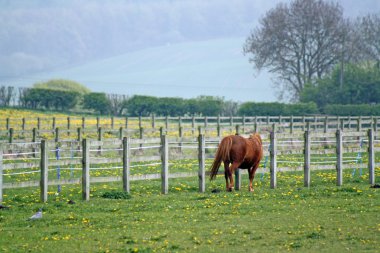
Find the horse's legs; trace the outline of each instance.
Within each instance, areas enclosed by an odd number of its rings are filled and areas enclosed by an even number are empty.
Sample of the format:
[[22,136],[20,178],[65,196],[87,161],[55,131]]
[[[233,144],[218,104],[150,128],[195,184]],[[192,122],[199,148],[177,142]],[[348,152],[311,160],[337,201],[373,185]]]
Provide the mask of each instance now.
[[230,174],[229,164],[228,162],[224,162],[224,171],[226,183],[226,190],[229,191],[229,184],[228,179],[230,178],[229,174]]
[[248,171],[249,173],[249,191],[252,192],[254,191],[253,186],[253,180],[255,176],[256,171],[259,165],[259,163],[256,163],[258,164],[254,164],[251,168],[250,167]]
[[236,169],[238,169],[239,163],[235,162],[233,162],[229,168],[229,175],[228,173],[230,183],[228,187],[227,185],[227,190],[230,191],[232,191],[234,188],[234,181],[233,176]]
[[253,168],[251,168],[253,167],[249,168],[248,173],[249,171],[249,191],[252,192],[254,191],[253,186],[253,181],[254,177]]

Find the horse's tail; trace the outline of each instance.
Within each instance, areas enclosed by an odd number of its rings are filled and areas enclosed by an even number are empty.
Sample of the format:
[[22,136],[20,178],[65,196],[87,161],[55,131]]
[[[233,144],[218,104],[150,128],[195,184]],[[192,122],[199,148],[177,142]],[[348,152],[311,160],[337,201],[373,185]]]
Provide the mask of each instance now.
[[229,136],[223,139],[219,145],[211,168],[210,175],[210,180],[213,180],[216,176],[218,172],[220,166],[223,160],[224,161],[229,161],[230,159],[230,152],[232,145],[232,138],[233,137]]
[[251,139],[255,139],[258,143],[259,145],[260,146],[256,147],[260,149],[259,156],[259,160],[261,160],[263,156],[262,140],[262,139],[259,133],[255,133],[250,136]]

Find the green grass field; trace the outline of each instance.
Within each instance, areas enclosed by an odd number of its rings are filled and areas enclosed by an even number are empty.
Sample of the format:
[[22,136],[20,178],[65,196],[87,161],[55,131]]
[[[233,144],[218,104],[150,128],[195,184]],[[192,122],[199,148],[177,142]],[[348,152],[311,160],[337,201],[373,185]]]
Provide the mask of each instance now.
[[[343,187],[335,186],[335,171],[320,171],[312,173],[312,183],[309,189],[303,187],[303,173],[278,173],[278,189],[270,189],[268,173],[261,182],[259,173],[255,180],[255,193],[247,192],[248,179],[243,175],[242,190],[230,193],[224,192],[224,178],[220,175],[215,182],[207,182],[207,193],[198,193],[198,179],[173,179],[169,181],[170,189],[168,195],[160,195],[161,182],[156,180],[131,182],[131,194],[125,199],[111,199],[102,197],[106,193],[112,196],[121,196],[113,191],[121,191],[121,184],[91,184],[91,200],[87,202],[81,201],[81,185],[63,186],[62,191],[59,195],[55,195],[56,187],[49,187],[49,200],[46,204],[39,203],[39,192],[38,188],[10,189],[4,190],[4,205],[10,208],[0,210],[0,252],[288,252],[380,252],[380,189],[370,188],[367,174],[351,176],[351,170],[345,170]],[[26,220],[40,208],[43,208],[43,219],[31,221]],[[376,182],[380,181],[380,169],[376,169]],[[76,204],[68,204],[68,200],[73,200]]]

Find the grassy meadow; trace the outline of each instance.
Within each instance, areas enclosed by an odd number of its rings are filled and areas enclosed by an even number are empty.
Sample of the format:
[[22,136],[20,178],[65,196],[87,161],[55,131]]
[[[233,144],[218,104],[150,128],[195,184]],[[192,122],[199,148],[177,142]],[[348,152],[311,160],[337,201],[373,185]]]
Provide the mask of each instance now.
[[[344,176],[344,186],[335,186],[335,172],[312,172],[312,183],[310,188],[303,188],[303,175],[299,173],[278,173],[278,189],[270,189],[268,173],[260,180],[261,175],[257,175],[254,194],[247,191],[248,179],[243,175],[242,190],[229,193],[224,191],[224,179],[220,175],[215,182],[208,182],[206,193],[197,193],[197,179],[171,179],[169,195],[160,195],[160,180],[132,182],[130,195],[120,194],[121,184],[91,184],[91,200],[87,202],[81,200],[81,185],[63,186],[61,194],[55,195],[56,187],[49,187],[49,201],[44,204],[39,202],[39,192],[38,188],[6,189],[3,205],[10,208],[0,210],[0,251],[7,252],[197,252],[378,252],[380,246],[379,189],[369,187],[367,174],[354,176],[347,171]],[[33,221],[26,220],[40,208],[43,208],[43,219]],[[377,182],[380,178],[380,169],[376,169]],[[120,197],[122,199],[110,199],[109,196]],[[71,199],[75,204],[68,204]]]
[[[254,181],[255,193],[248,192],[248,179],[246,173],[242,177],[242,190],[232,192],[225,192],[224,176],[218,176],[216,181],[207,181],[206,193],[198,193],[198,178],[169,179],[169,195],[161,195],[161,180],[132,181],[130,195],[122,192],[122,183],[91,183],[91,200],[82,202],[81,184],[63,185],[62,190],[58,195],[56,186],[49,186],[49,201],[41,204],[39,188],[4,189],[2,207],[0,211],[0,252],[380,252],[380,189],[370,187],[367,170],[354,174],[352,170],[344,170],[342,187],[336,186],[336,174],[334,170],[312,171],[310,188],[303,187],[303,172],[279,172],[277,176],[277,189],[271,189],[268,168],[265,174],[258,173]],[[0,118],[44,117],[43,113],[34,114],[30,112],[3,110]],[[197,160],[183,160],[181,165],[171,165],[170,171],[196,171]],[[5,182],[35,180],[39,175],[29,174],[12,177],[4,176]],[[134,167],[131,173],[159,173],[160,166]],[[43,208],[43,218],[36,220],[28,220],[39,208]],[[101,175],[94,174],[91,176],[101,176],[114,175],[115,171],[102,170]],[[380,182],[380,168],[376,168],[376,183]],[[300,160],[295,156],[287,159]],[[377,154],[376,161],[380,160]]]

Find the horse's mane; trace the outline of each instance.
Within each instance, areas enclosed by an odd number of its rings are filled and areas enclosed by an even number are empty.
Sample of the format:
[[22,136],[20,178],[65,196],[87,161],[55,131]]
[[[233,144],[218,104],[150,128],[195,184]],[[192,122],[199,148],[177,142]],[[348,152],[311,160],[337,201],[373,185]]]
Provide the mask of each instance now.
[[262,140],[260,135],[258,133],[254,133],[250,135],[248,139],[256,140],[261,144],[262,144]]

